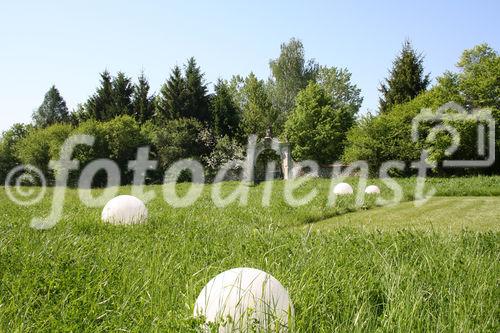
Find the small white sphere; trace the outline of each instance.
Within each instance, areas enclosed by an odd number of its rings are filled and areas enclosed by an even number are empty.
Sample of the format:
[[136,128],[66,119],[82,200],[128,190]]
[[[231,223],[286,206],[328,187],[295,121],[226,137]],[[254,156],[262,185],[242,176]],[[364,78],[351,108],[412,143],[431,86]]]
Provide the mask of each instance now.
[[378,186],[374,185],[369,185],[371,186],[366,187],[365,192],[367,194],[380,194],[380,188]]
[[338,183],[334,188],[334,194],[340,195],[344,195],[353,194],[353,190],[352,186],[346,183]]
[[271,275],[261,270],[250,268],[235,268],[219,274],[214,278],[203,288],[194,305],[194,317],[204,316],[207,323],[214,323],[219,325],[218,333],[233,332],[261,331],[284,332],[288,331],[289,321],[293,316],[293,305],[285,288]]
[[138,224],[143,223],[147,220],[148,212],[146,206],[141,200],[133,196],[127,195],[121,195],[114,198],[107,203],[103,209],[101,218],[105,222],[113,224]]

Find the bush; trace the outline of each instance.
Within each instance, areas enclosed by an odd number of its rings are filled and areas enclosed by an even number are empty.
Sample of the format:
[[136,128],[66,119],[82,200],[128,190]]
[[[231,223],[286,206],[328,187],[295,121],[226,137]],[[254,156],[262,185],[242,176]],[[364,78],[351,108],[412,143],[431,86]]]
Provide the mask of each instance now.
[[[71,157],[80,162],[80,171],[88,164],[95,160],[105,158],[113,160],[118,164],[121,171],[122,184],[129,183],[132,179],[133,172],[128,170],[128,161],[136,159],[137,149],[150,143],[147,137],[137,122],[131,116],[121,116],[106,122],[101,122],[90,120],[81,123],[76,129],[69,125],[56,124],[44,129],[35,129],[31,131],[15,145],[16,156],[21,163],[34,165],[46,175],[51,184],[54,179],[54,171],[49,169],[49,160],[59,160],[60,148],[66,139],[72,135],[85,134],[93,136],[96,140],[92,146],[84,145],[77,145]],[[107,180],[105,172],[100,172],[95,176],[93,184],[97,186],[105,185]],[[80,172],[76,170],[70,174],[70,185],[76,185]]]
[[22,164],[30,164],[40,169],[47,178],[48,182],[52,183],[54,179],[54,175],[53,171],[49,169],[49,164],[50,160],[58,160],[61,146],[68,137],[72,131],[72,126],[65,124],[58,124],[42,129],[35,129],[30,132],[16,144],[15,149],[17,157]]
[[22,163],[17,156],[15,148],[18,142],[22,139],[27,136],[32,129],[31,125],[15,124],[10,129],[3,133],[0,142],[0,181],[3,185],[10,170]]
[[[344,162],[348,163],[360,160],[367,161],[373,174],[377,172],[383,162],[393,160],[403,161],[408,165],[413,161],[419,160],[422,149],[426,149],[430,152],[428,160],[436,164],[435,173],[484,172],[484,170],[464,170],[442,169],[442,163],[444,159],[466,160],[483,159],[477,155],[477,121],[448,121],[443,125],[450,125],[457,130],[460,136],[460,142],[459,149],[451,156],[445,156],[445,150],[452,144],[450,133],[440,132],[432,143],[425,141],[431,127],[437,124],[425,123],[419,129],[420,139],[417,143],[412,141],[411,129],[413,118],[424,109],[428,109],[433,112],[451,100],[460,102],[460,96],[452,97],[448,91],[444,91],[438,86],[407,103],[394,106],[391,112],[377,116],[368,115],[362,118],[355,127],[350,130],[347,136],[347,145],[343,157]],[[452,108],[443,112],[456,112]],[[408,169],[403,173],[410,174],[412,170]]]
[[166,171],[170,165],[179,160],[189,158],[200,160],[209,153],[210,149],[207,145],[206,138],[206,132],[202,123],[195,119],[191,118],[183,118],[168,121],[161,127],[157,127],[153,140],[153,144],[159,160],[160,169]]
[[73,155],[74,158],[80,161],[80,166],[83,167],[94,160],[102,158],[109,158],[110,154],[110,146],[107,141],[105,127],[102,123],[95,120],[87,120],[74,129],[71,135],[80,135],[84,134],[93,136],[95,139],[93,146],[81,145],[76,146]]
[[[73,155],[75,159],[79,160],[81,164],[81,169],[89,163],[97,159],[107,158],[116,162],[120,168],[121,174],[121,179],[123,184],[130,183],[134,172],[128,170],[128,161],[136,159],[137,149],[142,146],[148,145],[150,142],[135,119],[129,116],[121,116],[106,122],[100,122],[93,120],[89,120],[84,122],[74,130],[72,134],[85,134],[94,136],[95,141],[93,146],[81,145],[77,146]],[[99,172],[94,179],[94,185],[101,186],[106,184],[106,174]]]
[[[214,148],[211,152],[209,156],[206,156],[203,160],[207,167],[206,170],[206,179],[210,181],[214,179],[217,173],[223,165],[230,161],[237,160],[245,160],[245,152],[244,148],[240,145],[236,139],[232,139],[226,136],[223,137],[218,139],[216,144]],[[240,168],[236,167],[228,172],[228,179],[237,179],[238,172],[240,171]]]
[[412,140],[411,132],[412,120],[419,113],[423,103],[422,98],[418,98],[406,104],[395,106],[390,113],[386,113],[378,116],[367,115],[360,120],[357,125],[350,130],[347,135],[347,145],[343,157],[343,162],[348,163],[360,160],[367,162],[370,168],[371,174],[376,174],[383,162],[392,160],[403,161],[407,164],[420,158],[420,146]]
[[128,170],[128,162],[136,159],[137,151],[140,147],[149,145],[150,143],[141,130],[139,123],[133,118],[129,116],[120,116],[102,124],[104,130],[106,141],[109,146],[109,158],[115,161],[119,165],[122,175],[122,183],[128,183],[132,180],[133,172]]

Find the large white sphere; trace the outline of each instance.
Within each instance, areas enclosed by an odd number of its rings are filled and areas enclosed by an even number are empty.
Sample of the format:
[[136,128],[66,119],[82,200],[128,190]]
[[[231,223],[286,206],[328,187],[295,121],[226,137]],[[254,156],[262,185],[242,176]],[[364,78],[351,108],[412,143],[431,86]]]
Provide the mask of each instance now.
[[207,283],[199,295],[195,303],[194,312],[195,317],[205,316],[206,323],[214,323],[219,326],[218,333],[234,332],[261,331],[284,332],[288,331],[288,326],[292,324],[289,320],[293,317],[293,305],[285,288],[271,275],[261,270],[250,268],[234,268],[218,275]]
[[146,221],[148,214],[145,204],[139,199],[133,196],[127,195],[121,195],[114,198],[107,203],[103,209],[102,214],[102,221],[113,224],[138,224]]
[[334,188],[334,194],[340,195],[344,195],[353,194],[353,190],[352,186],[346,183],[338,183]]
[[365,192],[367,194],[380,194],[380,188],[378,186],[374,185],[369,185],[371,186],[366,187]]

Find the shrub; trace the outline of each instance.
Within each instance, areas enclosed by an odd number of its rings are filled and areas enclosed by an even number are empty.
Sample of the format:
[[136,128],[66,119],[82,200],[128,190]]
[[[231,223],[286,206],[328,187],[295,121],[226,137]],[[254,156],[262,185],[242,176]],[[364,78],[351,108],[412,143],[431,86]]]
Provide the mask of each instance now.
[[[422,149],[426,148],[430,152],[428,160],[436,164],[435,173],[455,173],[459,170],[445,169],[441,167],[444,159],[469,160],[480,158],[477,154],[477,121],[448,121],[443,124],[450,125],[460,134],[460,144],[458,150],[451,156],[445,156],[445,150],[452,144],[450,133],[440,131],[433,142],[425,142],[430,128],[437,124],[425,123],[419,128],[420,139],[417,143],[412,141],[411,129],[413,118],[424,109],[429,109],[433,112],[451,100],[460,102],[460,96],[453,97],[448,91],[444,91],[438,86],[407,103],[395,106],[390,113],[377,116],[368,115],[362,118],[355,127],[350,130],[347,136],[347,145],[343,157],[344,162],[348,163],[358,160],[368,161],[372,173],[378,170],[384,161],[396,160],[405,162],[408,167],[411,162],[419,159]],[[462,170],[459,172],[476,172],[485,170]],[[443,112],[457,112],[451,108]],[[404,174],[412,173],[408,168]]]
[[[93,146],[81,145],[77,146],[73,155],[75,159],[79,160],[82,168],[87,164],[97,159],[103,158],[107,158],[116,162],[120,168],[122,183],[130,183],[133,173],[128,170],[128,161],[136,159],[137,149],[142,146],[148,145],[150,142],[135,119],[129,116],[121,116],[106,122],[100,122],[93,120],[89,120],[84,122],[74,130],[72,134],[85,134],[95,136],[95,141]],[[106,174],[103,172],[97,174],[94,180],[94,184],[98,186],[104,185],[106,181]]]
[[[237,160],[244,160],[245,156],[245,152],[243,147],[239,144],[237,140],[225,136],[218,139],[216,144],[214,148],[209,155],[204,158],[203,160],[206,165],[206,176],[207,180],[213,180],[217,173],[223,165],[230,161]],[[240,170],[237,166],[228,172],[228,178],[232,179],[236,179],[237,175]]]
[[128,162],[136,159],[136,156],[138,148],[149,145],[150,143],[141,130],[139,123],[135,119],[130,116],[120,116],[102,124],[104,130],[106,141],[109,146],[109,158],[115,161],[119,166],[122,173],[122,182],[129,183],[132,179],[133,172],[128,170]]
[[205,131],[202,123],[195,119],[191,118],[182,118],[168,121],[162,126],[157,128],[153,141],[154,148],[158,155],[160,169],[165,170],[173,163],[181,159],[190,158],[200,160],[210,151],[203,137]]
[[72,131],[72,126],[65,124],[58,124],[42,129],[34,129],[17,143],[15,147],[17,157],[22,164],[30,164],[40,169],[44,174],[49,182],[49,183],[53,182],[54,176],[53,171],[49,169],[49,160],[58,160],[61,146],[68,137]]
[[15,124],[10,129],[3,133],[0,142],[0,182],[3,184],[5,181],[7,174],[15,167],[22,163],[17,156],[15,148],[18,142],[26,136],[32,129],[31,125]]

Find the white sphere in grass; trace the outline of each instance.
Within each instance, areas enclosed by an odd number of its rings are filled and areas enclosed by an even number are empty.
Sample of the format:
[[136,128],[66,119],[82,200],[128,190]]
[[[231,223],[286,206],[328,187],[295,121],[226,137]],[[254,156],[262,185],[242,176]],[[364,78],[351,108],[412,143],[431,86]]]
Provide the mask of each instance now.
[[352,186],[347,183],[338,183],[334,188],[334,194],[341,195],[346,195],[353,194],[353,190]]
[[374,185],[369,185],[371,186],[366,187],[365,192],[367,194],[380,194],[380,188],[378,186]]
[[113,224],[138,224],[143,223],[147,220],[148,212],[146,206],[141,200],[133,196],[127,195],[120,195],[110,200],[103,209],[101,218],[105,222]]
[[293,305],[286,290],[279,281],[269,274],[261,270],[250,268],[234,268],[219,274],[207,283],[199,295],[194,306],[194,316],[199,317],[203,316],[207,324],[214,323],[219,333],[257,331],[287,332],[293,316]]

